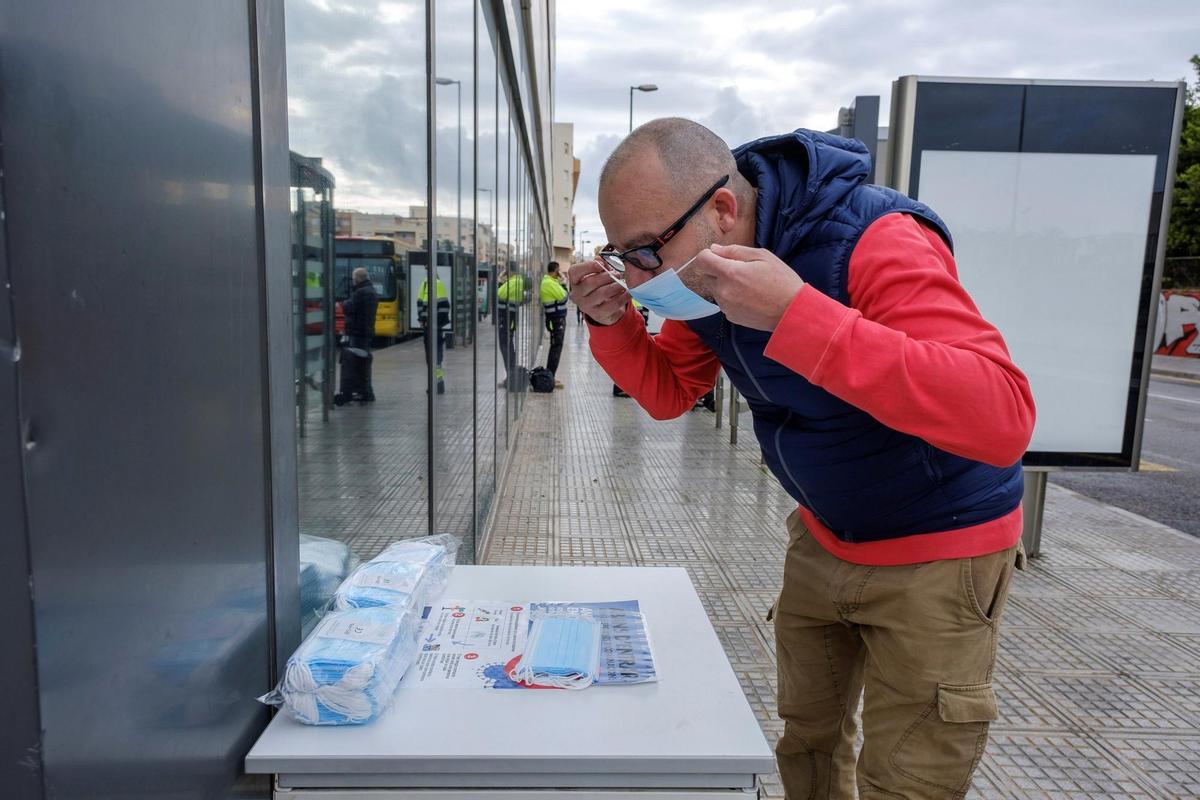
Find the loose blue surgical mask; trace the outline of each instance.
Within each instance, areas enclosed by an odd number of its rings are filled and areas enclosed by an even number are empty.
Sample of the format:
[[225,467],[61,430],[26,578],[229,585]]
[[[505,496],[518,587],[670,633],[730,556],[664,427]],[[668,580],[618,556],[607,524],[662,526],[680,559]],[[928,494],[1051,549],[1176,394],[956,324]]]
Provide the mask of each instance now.
[[674,320],[691,320],[710,316],[720,311],[718,306],[708,301],[685,285],[677,275],[693,262],[698,255],[690,259],[677,269],[667,269],[645,283],[635,288],[629,288],[625,283],[606,271],[613,280],[624,287],[637,302],[664,318]]
[[587,617],[565,616],[546,616],[535,619],[531,627],[524,652],[509,677],[526,684],[571,689],[583,689],[595,682],[599,668],[600,625]]

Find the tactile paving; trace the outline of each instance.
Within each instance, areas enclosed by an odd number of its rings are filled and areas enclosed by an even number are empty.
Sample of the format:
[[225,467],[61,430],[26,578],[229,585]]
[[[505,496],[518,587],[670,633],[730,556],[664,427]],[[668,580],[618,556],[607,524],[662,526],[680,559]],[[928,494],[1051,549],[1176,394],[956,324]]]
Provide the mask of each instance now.
[[1079,727],[1094,731],[1173,732],[1195,732],[1199,721],[1194,715],[1170,702],[1143,681],[1117,674],[1095,676],[1045,675],[1036,677],[1035,688],[1039,694],[1053,699],[1057,708]]
[[1030,734],[993,732],[985,756],[995,774],[1004,779],[1007,788],[1019,797],[1082,800],[1106,798],[1155,798],[1150,792],[1091,740],[1079,735],[1063,734],[1044,736]]

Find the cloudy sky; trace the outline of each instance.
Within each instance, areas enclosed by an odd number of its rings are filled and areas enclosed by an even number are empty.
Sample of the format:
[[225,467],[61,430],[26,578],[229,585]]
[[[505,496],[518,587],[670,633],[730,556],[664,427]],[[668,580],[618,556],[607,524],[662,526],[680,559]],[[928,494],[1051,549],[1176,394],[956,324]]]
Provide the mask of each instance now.
[[556,118],[575,123],[575,149],[583,165],[576,203],[577,227],[596,243],[603,237],[594,199],[601,164],[629,127],[629,85],[655,83],[660,91],[634,96],[634,126],[657,116],[681,115],[703,122],[732,144],[798,127],[834,128],[838,110],[859,95],[881,95],[881,120],[889,113],[891,81],[905,74],[1115,80],[1191,80],[1189,56],[1200,51],[1200,0],[1163,0],[1134,3],[1109,0],[1003,0],[858,0],[854,2],[655,0],[558,0]]
[[[635,125],[657,116],[681,115],[703,122],[732,144],[802,126],[827,130],[835,125],[838,109],[859,94],[880,94],[886,119],[892,79],[905,74],[1138,80],[1190,78],[1188,58],[1200,49],[1200,0],[1002,0],[861,0],[845,3],[798,0],[557,0],[556,120],[574,122],[582,173],[576,204],[577,224],[597,244],[603,239],[595,202],[597,176],[604,159],[627,131],[630,84],[656,83],[660,91],[635,96]],[[323,158],[337,180],[338,207],[405,213],[409,204],[424,204],[425,132],[424,0],[286,0],[290,138],[294,151]],[[464,129],[470,135],[473,0],[438,0],[437,75],[463,81]],[[457,85],[438,88],[438,212],[454,213],[458,154]],[[492,174],[496,142],[490,134],[480,134],[480,175]],[[464,216],[470,216],[471,141],[463,139]],[[481,110],[480,132],[494,130],[494,118]],[[489,195],[480,194],[481,212],[486,218]],[[492,95],[491,84],[480,87],[484,97]]]

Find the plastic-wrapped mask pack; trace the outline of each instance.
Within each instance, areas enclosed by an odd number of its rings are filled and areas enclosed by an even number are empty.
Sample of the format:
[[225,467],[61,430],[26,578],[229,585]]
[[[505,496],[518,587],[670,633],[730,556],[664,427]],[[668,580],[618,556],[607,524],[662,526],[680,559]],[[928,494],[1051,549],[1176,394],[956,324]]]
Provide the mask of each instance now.
[[391,606],[335,612],[326,615],[288,660],[284,676],[277,689],[259,699],[266,703],[281,706],[289,716],[304,724],[321,725],[362,724],[375,719],[389,707],[396,689],[415,652],[421,613],[408,608]]
[[419,610],[443,591],[451,568],[454,563],[459,540],[449,534],[395,542],[373,559],[361,565],[343,582],[334,595],[333,606],[337,610],[391,606],[411,606]]

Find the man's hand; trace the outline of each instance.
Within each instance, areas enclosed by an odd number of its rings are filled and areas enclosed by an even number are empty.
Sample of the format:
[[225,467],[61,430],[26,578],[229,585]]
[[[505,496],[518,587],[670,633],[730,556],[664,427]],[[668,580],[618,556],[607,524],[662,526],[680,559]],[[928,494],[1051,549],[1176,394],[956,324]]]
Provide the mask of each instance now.
[[597,259],[573,264],[568,272],[571,299],[591,320],[602,325],[611,325],[620,320],[626,312],[630,301],[630,297],[624,287],[614,281],[609,270]]
[[703,280],[703,285],[711,294],[725,316],[733,323],[760,330],[773,331],[804,282],[790,267],[768,250],[737,245],[714,245],[709,249],[701,252],[688,268]]

